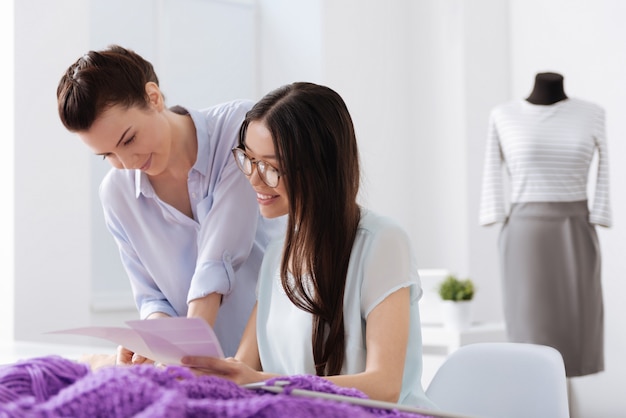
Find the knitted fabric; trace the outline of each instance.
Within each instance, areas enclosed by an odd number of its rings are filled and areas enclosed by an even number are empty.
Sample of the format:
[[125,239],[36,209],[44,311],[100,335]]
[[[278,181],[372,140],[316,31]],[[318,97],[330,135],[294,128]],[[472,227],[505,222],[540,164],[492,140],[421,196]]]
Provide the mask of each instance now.
[[49,356],[25,360],[0,367],[0,417],[56,418],[61,417],[89,418],[106,417],[166,418],[175,417],[279,417],[324,418],[345,417],[372,418],[377,417],[412,418],[425,416],[394,410],[368,408],[347,403],[315,398],[293,396],[288,393],[295,388],[362,398],[367,398],[363,393],[355,389],[342,388],[320,377],[307,375],[286,377],[278,379],[288,383],[283,394],[276,394],[243,388],[227,380],[209,376],[196,376],[188,369],[180,366],[156,367],[149,365],[106,367],[92,373],[87,365],[57,356]]

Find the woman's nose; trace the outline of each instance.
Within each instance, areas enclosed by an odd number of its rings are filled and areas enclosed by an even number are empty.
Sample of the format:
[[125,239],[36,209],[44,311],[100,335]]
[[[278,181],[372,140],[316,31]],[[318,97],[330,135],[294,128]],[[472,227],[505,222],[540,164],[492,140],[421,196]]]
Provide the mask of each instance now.
[[253,167],[252,173],[249,177],[249,182],[250,182],[252,186],[260,185],[260,184],[264,183],[260,177],[258,168],[254,164]]

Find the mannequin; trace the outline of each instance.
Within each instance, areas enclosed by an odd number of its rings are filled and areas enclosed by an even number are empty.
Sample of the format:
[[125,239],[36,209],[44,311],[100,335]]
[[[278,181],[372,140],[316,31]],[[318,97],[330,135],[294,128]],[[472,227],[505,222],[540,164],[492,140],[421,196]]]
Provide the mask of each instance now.
[[[566,96],[563,86],[563,76],[556,73],[537,73],[532,93],[525,99],[518,99],[497,105],[490,113],[479,221],[482,226],[502,223],[498,242],[504,313],[509,341],[553,346],[563,355],[567,377],[581,376],[604,371],[603,340],[604,313],[601,278],[601,256],[596,226],[610,227],[612,222],[609,198],[608,159],[605,130],[605,113],[602,107],[592,102]],[[588,200],[587,181],[591,161],[597,152],[598,169],[593,200]],[[510,179],[510,191],[507,199],[503,179],[505,171]]]
[[543,105],[550,105],[568,98],[564,90],[563,83],[564,78],[561,74],[550,72],[543,73],[538,73],[535,78],[535,84],[533,90],[530,95],[526,100],[532,104]]

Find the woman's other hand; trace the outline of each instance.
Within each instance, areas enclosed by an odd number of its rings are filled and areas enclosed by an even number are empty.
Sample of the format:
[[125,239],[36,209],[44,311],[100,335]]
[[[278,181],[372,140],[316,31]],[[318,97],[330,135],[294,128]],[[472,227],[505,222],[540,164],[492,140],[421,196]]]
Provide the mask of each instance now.
[[125,365],[148,364],[153,364],[153,361],[134,352],[120,345],[117,348],[116,365]]
[[181,359],[181,363],[185,366],[189,367],[192,371],[198,375],[209,375],[224,378],[240,385],[262,381],[269,378],[266,374],[255,370],[236,358],[231,357],[223,359],[213,357],[193,356],[186,356]]

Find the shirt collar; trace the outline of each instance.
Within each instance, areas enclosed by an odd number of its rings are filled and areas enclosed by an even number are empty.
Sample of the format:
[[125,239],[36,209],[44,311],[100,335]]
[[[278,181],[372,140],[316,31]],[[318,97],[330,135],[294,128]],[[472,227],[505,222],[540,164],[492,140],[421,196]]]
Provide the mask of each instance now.
[[135,194],[137,199],[142,193],[147,197],[152,197],[153,193],[153,189],[150,183],[147,178],[147,175],[140,170],[135,170]]
[[204,116],[199,111],[186,109],[191,117],[196,129],[197,151],[196,161],[192,169],[200,172],[203,176],[207,176],[209,171],[209,150],[211,135],[212,132],[210,131]]

